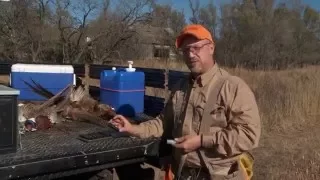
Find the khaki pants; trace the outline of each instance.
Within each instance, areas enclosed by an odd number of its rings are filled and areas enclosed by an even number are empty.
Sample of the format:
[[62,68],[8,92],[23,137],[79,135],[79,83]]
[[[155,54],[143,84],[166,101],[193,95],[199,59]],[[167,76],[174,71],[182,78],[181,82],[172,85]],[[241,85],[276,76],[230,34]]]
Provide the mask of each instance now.
[[176,180],[205,180],[209,179],[210,180],[210,176],[208,172],[203,170],[199,168],[200,169],[196,168],[192,168],[184,167],[181,173],[181,175],[179,179]]
[[181,173],[181,175],[179,179],[178,178],[177,176],[176,180],[247,180],[248,180],[245,170],[239,165],[237,165],[236,168],[228,172],[227,171],[223,173],[211,174],[203,169],[193,168],[184,167]]

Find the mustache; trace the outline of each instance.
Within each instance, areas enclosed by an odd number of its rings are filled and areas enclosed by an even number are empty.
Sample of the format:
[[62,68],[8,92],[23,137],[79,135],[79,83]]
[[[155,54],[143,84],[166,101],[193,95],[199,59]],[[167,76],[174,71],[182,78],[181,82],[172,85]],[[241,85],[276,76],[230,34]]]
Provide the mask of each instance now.
[[196,62],[200,60],[197,58],[193,58],[191,59],[190,59],[186,62],[191,63]]

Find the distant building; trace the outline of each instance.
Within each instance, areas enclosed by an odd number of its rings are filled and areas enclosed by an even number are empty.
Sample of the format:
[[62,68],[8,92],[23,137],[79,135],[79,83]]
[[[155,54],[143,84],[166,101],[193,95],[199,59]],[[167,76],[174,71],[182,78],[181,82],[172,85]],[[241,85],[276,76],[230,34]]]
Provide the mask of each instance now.
[[138,35],[139,42],[138,42],[143,54],[142,56],[145,58],[152,59],[156,58],[161,59],[176,59],[176,54],[174,49],[175,47],[173,46],[174,34],[171,28],[154,27],[150,25],[140,25],[136,27]]

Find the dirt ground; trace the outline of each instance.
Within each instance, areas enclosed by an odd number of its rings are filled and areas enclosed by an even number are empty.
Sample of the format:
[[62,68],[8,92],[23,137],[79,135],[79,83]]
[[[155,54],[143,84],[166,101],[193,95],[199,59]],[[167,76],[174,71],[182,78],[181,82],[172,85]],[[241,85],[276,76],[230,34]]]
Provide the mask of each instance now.
[[[154,180],[164,180],[164,171],[162,171],[159,169],[155,167],[148,164],[146,164],[142,166],[144,169],[151,168],[154,170],[155,176]],[[119,180],[119,179],[116,173],[114,173],[113,179],[115,180]]]

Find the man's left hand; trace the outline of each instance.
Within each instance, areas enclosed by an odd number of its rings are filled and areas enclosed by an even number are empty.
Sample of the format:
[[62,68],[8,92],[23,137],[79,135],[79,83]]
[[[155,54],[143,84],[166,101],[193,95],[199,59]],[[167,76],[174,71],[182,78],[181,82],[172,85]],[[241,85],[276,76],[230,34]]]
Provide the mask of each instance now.
[[196,150],[197,149],[201,147],[201,140],[200,136],[196,135],[187,135],[179,138],[175,138],[176,144],[172,145],[175,147],[182,150],[184,153],[188,153]]

